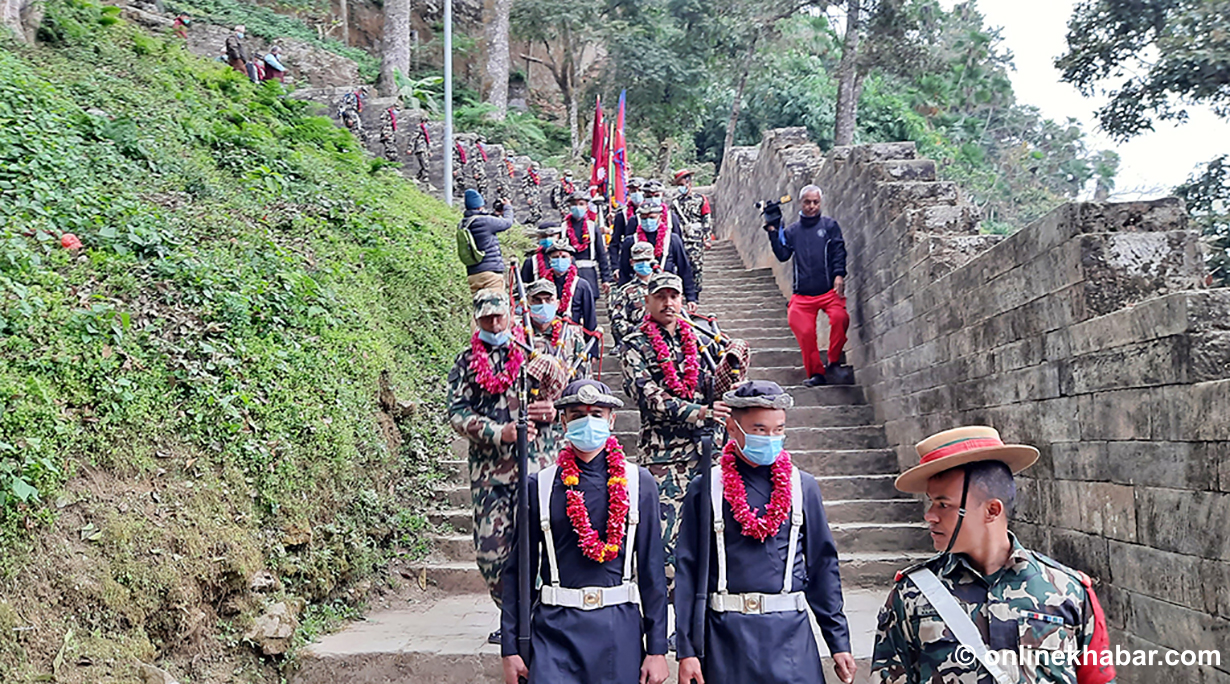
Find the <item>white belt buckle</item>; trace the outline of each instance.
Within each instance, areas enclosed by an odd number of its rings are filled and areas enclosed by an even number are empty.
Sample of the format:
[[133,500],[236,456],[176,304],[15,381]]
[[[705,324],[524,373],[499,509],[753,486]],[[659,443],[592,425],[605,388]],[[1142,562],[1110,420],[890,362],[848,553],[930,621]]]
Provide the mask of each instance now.
[[582,604],[582,609],[590,610],[600,608],[603,606],[602,590],[598,588],[591,588],[583,591]]
[[764,611],[764,595],[759,593],[749,593],[743,595],[743,613],[748,614],[762,614]]

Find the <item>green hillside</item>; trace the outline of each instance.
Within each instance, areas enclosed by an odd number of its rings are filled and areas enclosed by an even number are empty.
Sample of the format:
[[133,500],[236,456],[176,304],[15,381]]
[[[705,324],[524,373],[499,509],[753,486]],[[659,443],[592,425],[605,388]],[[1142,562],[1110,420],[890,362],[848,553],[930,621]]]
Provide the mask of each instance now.
[[[118,11],[81,0],[50,0],[37,47],[0,43],[0,681],[137,681],[137,662],[177,661],[193,681],[276,681],[276,669],[238,643],[263,601],[248,588],[251,576],[266,568],[279,579],[273,594],[307,600],[308,627],[344,606],[348,590],[413,541],[425,523],[414,513],[448,436],[440,416],[443,376],[467,329],[464,280],[450,247],[455,214],[361,153],[351,136],[282,95],[276,83],[257,88],[223,65],[190,56],[175,41],[153,38],[118,20]],[[398,398],[415,403],[382,411],[380,376],[385,373]],[[77,236],[83,248],[62,247],[65,233]]]

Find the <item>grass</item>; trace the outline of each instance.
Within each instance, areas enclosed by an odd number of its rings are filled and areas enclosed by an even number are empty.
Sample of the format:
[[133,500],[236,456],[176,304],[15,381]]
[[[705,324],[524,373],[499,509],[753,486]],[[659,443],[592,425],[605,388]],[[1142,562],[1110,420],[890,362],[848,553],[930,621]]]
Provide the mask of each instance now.
[[[456,214],[361,154],[351,136],[282,95],[276,82],[255,87],[223,65],[193,57],[175,43],[144,34],[87,0],[50,0],[38,47],[0,43],[0,597],[0,681],[29,681],[49,674],[68,682],[127,677],[136,660],[175,665],[184,681],[277,681],[269,662],[230,649],[265,600],[246,587],[251,574],[267,568],[279,578],[281,595],[305,599],[311,625],[345,608],[348,587],[378,572],[384,560],[405,546],[415,553],[426,527],[416,513],[436,457],[446,451],[442,378],[467,330],[463,273],[450,249]],[[394,422],[378,403],[380,373],[420,410]],[[81,239],[80,251],[60,246],[66,232]]]

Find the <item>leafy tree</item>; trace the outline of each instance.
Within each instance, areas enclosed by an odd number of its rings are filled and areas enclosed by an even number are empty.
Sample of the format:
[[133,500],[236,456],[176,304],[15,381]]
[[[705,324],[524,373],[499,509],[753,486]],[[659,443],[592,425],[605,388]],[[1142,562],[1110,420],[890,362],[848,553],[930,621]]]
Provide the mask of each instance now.
[[1222,155],[1209,162],[1201,172],[1194,174],[1183,184],[1174,189],[1175,195],[1183,199],[1193,220],[1202,231],[1208,250],[1208,266],[1214,282],[1221,287],[1230,286],[1230,199],[1230,156]]
[[1055,60],[1064,80],[1077,86],[1087,96],[1094,95],[1104,81],[1118,82],[1109,90],[1110,101],[1097,112],[1100,124],[1109,134],[1123,140],[1153,129],[1154,119],[1185,121],[1189,104],[1209,105],[1219,117],[1230,116],[1230,0],[1085,0],[1076,8],[1068,26],[1068,52]]
[[408,77],[410,66],[410,0],[384,0],[384,19],[380,74],[377,85],[380,92],[385,95],[394,95],[398,93],[398,77]]

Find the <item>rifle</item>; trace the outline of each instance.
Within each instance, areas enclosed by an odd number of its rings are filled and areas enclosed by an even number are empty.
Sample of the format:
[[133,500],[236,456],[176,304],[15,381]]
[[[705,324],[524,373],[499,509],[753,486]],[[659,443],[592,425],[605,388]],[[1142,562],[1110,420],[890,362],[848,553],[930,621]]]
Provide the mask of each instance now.
[[[528,409],[530,389],[524,362],[519,369],[518,386],[519,410],[518,408],[516,447],[519,477],[517,487],[516,529],[517,533],[518,605],[518,653],[528,666],[530,658],[531,646],[530,627],[531,593],[533,584],[531,576],[530,531],[530,510],[528,476]],[[519,271],[515,258],[511,262],[513,282],[519,303],[523,308],[528,347],[533,351],[532,330],[524,285],[519,276]]]

